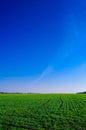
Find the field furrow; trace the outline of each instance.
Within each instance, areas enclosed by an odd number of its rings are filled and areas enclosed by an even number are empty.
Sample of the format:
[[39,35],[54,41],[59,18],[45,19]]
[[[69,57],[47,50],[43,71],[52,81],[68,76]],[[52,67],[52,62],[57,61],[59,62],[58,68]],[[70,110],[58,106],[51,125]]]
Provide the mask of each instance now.
[[9,94],[1,94],[0,97],[0,130],[86,130],[86,95],[70,94],[13,94],[15,95]]

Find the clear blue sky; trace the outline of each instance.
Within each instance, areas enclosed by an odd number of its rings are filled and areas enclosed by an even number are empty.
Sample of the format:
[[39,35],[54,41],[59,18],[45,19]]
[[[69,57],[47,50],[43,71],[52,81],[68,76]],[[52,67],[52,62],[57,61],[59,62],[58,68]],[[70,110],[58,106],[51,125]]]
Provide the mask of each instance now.
[[11,92],[62,92],[60,93],[66,92],[73,93],[71,92],[86,91],[86,1],[84,0],[26,0],[1,0],[0,3],[0,91]]

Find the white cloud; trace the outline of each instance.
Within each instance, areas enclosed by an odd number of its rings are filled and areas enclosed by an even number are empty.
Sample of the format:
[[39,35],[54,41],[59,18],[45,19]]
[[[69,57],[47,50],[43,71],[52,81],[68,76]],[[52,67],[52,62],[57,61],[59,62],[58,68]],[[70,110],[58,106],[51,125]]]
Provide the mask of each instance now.
[[49,75],[52,75],[50,74],[54,71],[52,66],[48,66],[36,79],[32,81],[31,86],[34,86],[39,84],[43,82],[42,81],[47,79]]

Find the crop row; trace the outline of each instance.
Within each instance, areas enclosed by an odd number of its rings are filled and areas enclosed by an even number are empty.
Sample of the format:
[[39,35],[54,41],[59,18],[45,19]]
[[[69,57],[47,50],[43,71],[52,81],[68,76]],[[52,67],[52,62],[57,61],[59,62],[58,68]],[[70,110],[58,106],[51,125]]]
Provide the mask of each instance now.
[[10,129],[11,130],[17,130],[21,129],[22,130],[66,130],[64,129],[69,130],[71,129],[76,130],[86,130],[86,122],[85,124],[86,118],[86,95],[67,94],[18,94],[12,95],[8,94],[4,95],[6,94],[2,95],[0,95],[0,128],[2,128],[2,130]]

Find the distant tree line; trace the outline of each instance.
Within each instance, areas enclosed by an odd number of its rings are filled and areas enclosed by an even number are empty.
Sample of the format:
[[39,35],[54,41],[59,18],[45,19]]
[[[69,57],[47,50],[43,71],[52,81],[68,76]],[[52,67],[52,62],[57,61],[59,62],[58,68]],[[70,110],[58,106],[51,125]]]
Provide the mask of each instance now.
[[0,92],[0,94],[41,94],[39,93],[32,93],[30,92],[26,93],[16,92],[12,93],[14,92]]
[[24,93],[14,92],[16,93],[4,92],[0,92],[0,94],[22,94]]
[[77,94],[86,94],[86,91],[82,92],[78,92]]

